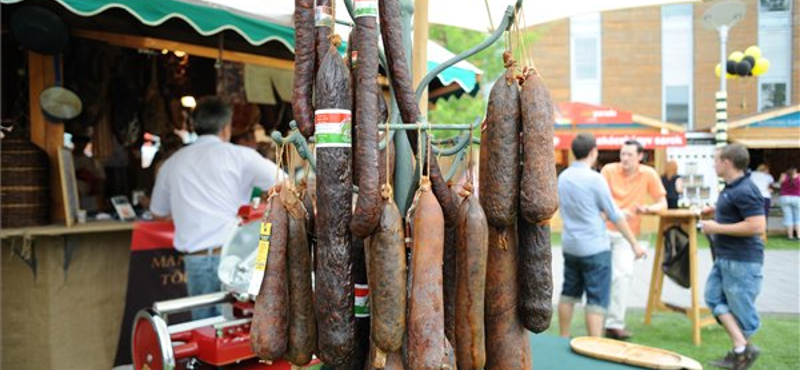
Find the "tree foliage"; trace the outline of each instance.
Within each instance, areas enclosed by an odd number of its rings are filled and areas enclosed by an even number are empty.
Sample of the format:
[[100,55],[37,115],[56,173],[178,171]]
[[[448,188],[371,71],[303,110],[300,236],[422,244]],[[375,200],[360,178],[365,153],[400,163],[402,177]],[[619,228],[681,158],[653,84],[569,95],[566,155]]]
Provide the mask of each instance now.
[[[466,60],[483,71],[483,75],[480,78],[480,89],[475,97],[465,94],[460,97],[451,96],[447,99],[439,99],[433,108],[429,110],[428,119],[432,123],[471,123],[477,118],[483,118],[486,108],[488,94],[495,80],[501,76],[504,70],[502,56],[506,47],[505,36],[491,46]],[[430,28],[429,39],[438,43],[455,54],[463,52],[485,40],[490,36],[489,34],[450,26],[431,24]],[[520,37],[523,43],[532,47],[538,35],[528,30]],[[454,136],[458,133],[452,131],[435,132],[434,135],[441,138]],[[476,130],[475,135],[480,135],[480,130]],[[515,51],[515,55],[520,54]]]

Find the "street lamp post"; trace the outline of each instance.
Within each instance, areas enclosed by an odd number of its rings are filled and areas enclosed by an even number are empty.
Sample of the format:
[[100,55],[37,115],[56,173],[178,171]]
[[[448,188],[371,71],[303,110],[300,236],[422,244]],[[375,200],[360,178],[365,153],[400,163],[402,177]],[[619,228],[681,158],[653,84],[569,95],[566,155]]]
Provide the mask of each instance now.
[[737,0],[733,0],[724,2],[717,3],[705,12],[703,16],[703,23],[705,28],[718,31],[720,39],[720,64],[721,68],[720,79],[720,89],[716,94],[716,100],[715,104],[716,112],[715,139],[717,147],[725,146],[727,142],[727,88],[726,84],[727,72],[727,58],[726,47],[729,30],[734,25],[743,19],[746,13],[746,8],[745,4]]

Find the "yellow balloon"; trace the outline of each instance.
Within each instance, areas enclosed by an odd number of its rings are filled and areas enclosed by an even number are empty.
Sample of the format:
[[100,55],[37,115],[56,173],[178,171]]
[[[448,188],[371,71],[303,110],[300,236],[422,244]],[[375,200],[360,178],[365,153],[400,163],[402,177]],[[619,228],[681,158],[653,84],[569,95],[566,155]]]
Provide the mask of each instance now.
[[735,74],[733,74],[727,73],[726,75],[726,79],[733,80],[733,79],[737,79],[739,76]]
[[721,75],[721,65],[718,63],[715,68],[715,74],[718,79]]
[[735,51],[730,54],[728,59],[731,60],[733,60],[738,63],[739,62],[741,61],[744,56],[744,54],[743,53],[739,51]]
[[762,52],[760,48],[759,47],[754,45],[747,48],[744,53],[745,56],[751,56],[756,60],[757,60],[762,57]]
[[769,60],[766,58],[762,57],[757,59],[756,63],[751,72],[755,76],[759,76],[765,73],[769,70],[770,64]]

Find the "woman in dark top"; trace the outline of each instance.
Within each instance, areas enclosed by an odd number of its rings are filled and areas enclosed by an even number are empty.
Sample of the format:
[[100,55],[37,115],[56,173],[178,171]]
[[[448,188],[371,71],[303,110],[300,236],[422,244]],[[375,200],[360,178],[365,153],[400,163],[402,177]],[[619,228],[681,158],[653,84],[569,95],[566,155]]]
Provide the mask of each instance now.
[[665,173],[662,177],[662,183],[667,193],[666,197],[668,209],[678,209],[678,201],[683,190],[682,178],[677,174],[678,166],[675,161],[669,161],[666,165]]

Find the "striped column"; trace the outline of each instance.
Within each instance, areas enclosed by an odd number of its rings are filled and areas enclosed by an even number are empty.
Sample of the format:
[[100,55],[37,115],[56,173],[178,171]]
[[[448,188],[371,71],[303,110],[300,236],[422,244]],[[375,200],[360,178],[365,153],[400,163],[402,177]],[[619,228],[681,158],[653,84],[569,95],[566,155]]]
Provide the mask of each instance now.
[[[728,137],[727,128],[728,130],[727,117],[727,93],[724,91],[718,91],[716,94],[716,113],[715,136],[716,147],[719,148],[723,147],[727,145]],[[720,194],[725,187],[725,183],[723,177],[718,177],[717,187]]]
[[716,113],[715,136],[716,145],[718,148],[727,145],[728,137],[727,128],[728,130],[727,117],[727,93],[724,91],[718,91],[716,94]]

